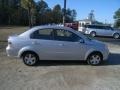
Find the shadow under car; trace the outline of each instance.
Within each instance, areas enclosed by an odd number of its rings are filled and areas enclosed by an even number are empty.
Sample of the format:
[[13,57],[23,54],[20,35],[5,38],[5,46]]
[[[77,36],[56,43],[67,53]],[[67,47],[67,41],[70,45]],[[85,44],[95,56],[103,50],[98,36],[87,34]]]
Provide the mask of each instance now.
[[[72,60],[40,60],[36,66],[66,66],[79,65],[88,65],[86,61]],[[109,56],[108,60],[103,62],[101,65],[98,66],[101,66],[114,65],[120,65],[120,54],[118,53],[111,53]]]

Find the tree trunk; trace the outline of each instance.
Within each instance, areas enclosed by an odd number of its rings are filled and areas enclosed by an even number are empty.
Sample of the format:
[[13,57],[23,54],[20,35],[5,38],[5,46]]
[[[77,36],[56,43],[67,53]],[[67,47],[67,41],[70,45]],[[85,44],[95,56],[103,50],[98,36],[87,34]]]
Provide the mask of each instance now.
[[8,25],[11,25],[11,16],[9,14],[8,19]]
[[28,10],[28,15],[29,25],[30,29],[32,27],[31,18],[31,10],[30,6]]

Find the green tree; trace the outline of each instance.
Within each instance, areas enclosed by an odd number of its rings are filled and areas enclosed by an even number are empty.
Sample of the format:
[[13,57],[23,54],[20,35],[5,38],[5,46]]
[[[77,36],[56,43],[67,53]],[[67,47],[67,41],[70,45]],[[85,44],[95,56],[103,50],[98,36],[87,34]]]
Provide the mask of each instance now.
[[66,21],[67,23],[72,22],[74,22],[76,18],[77,13],[76,12],[74,9],[72,11],[69,7],[66,11]]
[[56,5],[55,5],[52,12],[53,14],[52,13],[53,17],[52,15],[53,19],[53,22],[57,24],[62,23],[62,16],[63,18],[61,6],[58,4]]
[[[45,0],[40,0],[37,2],[34,1],[36,0],[0,0],[0,25],[29,25],[30,27],[34,25],[33,24],[39,25],[44,24],[50,24],[55,23],[57,24],[62,23],[64,12],[63,14],[63,10],[59,4],[55,5],[53,9],[49,8],[47,2],[46,4]],[[67,9],[66,14],[67,14],[66,17],[66,21],[69,22],[73,22],[75,20],[76,16],[76,12],[75,10]]]
[[36,22],[38,24],[47,24],[48,18],[46,14],[47,14],[48,11],[48,14],[51,10],[48,6],[48,5],[45,1],[41,0],[37,2],[36,5],[36,19],[37,17]]
[[[6,0],[0,0],[0,23],[5,24],[11,24],[9,23],[10,21],[11,14],[9,14],[13,11],[12,10],[10,6],[9,4],[8,6],[8,1]],[[10,13],[10,11],[11,11],[11,12]]]
[[36,7],[38,13],[39,11],[39,14],[41,14],[45,12],[47,12],[45,11],[49,8],[47,3],[43,0],[39,0],[41,1],[38,1]]
[[[16,0],[0,0],[0,19],[1,21],[0,22],[1,24],[5,24],[6,26],[8,23],[10,25],[16,24],[16,22],[19,22],[19,20],[16,20],[16,18],[18,18],[19,15],[16,15],[18,13],[19,10],[18,10],[18,8],[20,4],[20,1],[19,0],[16,1]],[[17,24],[18,24],[18,23]]]
[[113,17],[115,20],[114,27],[119,28],[120,28],[120,7],[115,13],[114,17]]
[[28,13],[29,25],[31,28],[33,25],[33,21],[35,20],[33,20],[35,9],[35,4],[34,0],[21,0],[21,7],[25,8],[26,9]]

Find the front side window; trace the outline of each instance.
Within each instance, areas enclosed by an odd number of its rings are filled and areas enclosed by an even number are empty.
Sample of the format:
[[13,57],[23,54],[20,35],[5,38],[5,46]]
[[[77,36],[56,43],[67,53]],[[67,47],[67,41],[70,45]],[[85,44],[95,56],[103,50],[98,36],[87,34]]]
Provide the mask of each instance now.
[[105,27],[104,26],[92,25],[88,25],[85,27],[93,29],[104,29]]
[[86,28],[89,28],[96,29],[96,26],[92,25],[86,25]]
[[109,26],[106,26],[105,29],[108,30],[113,30],[113,28]]
[[31,36],[32,39],[44,39],[49,40],[53,39],[53,35],[54,35],[53,29],[44,29],[42,30],[38,30],[32,33]]
[[96,29],[100,29],[101,30],[105,28],[104,26],[96,26]]
[[80,40],[80,37],[72,32],[65,30],[55,30],[55,38],[54,36],[55,40],[61,41],[65,41],[76,42]]

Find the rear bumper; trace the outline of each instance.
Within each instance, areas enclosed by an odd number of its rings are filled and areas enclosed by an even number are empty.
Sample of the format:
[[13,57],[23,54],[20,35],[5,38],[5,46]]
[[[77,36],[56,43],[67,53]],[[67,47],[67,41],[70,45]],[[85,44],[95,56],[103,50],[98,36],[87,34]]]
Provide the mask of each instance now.
[[17,57],[17,50],[15,48],[8,46],[7,45],[6,50],[7,56],[13,57]]

